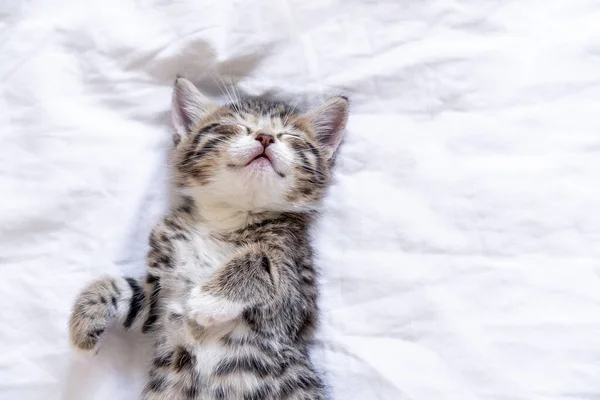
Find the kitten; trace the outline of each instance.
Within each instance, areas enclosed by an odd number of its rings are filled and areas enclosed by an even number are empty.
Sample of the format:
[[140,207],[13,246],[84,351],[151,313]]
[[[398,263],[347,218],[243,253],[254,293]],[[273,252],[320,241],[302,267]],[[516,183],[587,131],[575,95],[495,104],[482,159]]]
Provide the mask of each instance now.
[[143,280],[107,277],[90,283],[76,299],[70,321],[70,341],[81,350],[94,350],[107,327],[119,321],[127,329],[138,329],[155,337],[154,355],[147,384],[141,396],[143,400],[281,400],[317,400],[325,398],[324,383],[311,364],[308,353],[318,315],[316,274],[308,236],[308,228],[330,181],[332,164],[349,114],[347,98],[333,98],[314,110],[302,114],[286,105],[252,98],[223,106],[214,105],[188,80],[179,77],[175,84],[172,105],[172,118],[175,129],[173,157],[174,181],[184,201],[160,222],[151,233],[147,277]]

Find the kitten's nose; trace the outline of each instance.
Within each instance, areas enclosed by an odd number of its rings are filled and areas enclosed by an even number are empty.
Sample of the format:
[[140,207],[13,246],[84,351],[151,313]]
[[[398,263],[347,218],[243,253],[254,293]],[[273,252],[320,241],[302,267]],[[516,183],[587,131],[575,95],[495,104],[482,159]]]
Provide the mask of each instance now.
[[262,147],[267,148],[270,144],[274,143],[274,136],[270,134],[260,133],[261,134],[257,135],[255,139],[260,142],[264,146]]

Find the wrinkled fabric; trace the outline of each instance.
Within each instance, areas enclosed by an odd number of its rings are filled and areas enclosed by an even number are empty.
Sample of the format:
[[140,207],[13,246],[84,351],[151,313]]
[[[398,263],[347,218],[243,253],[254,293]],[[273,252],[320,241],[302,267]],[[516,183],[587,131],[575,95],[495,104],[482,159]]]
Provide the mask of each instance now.
[[[346,400],[566,400],[600,398],[600,3],[595,0],[327,0],[183,1],[145,0],[9,0],[0,3],[0,400],[132,400],[141,390],[150,349],[146,339],[114,328],[94,358],[82,358],[69,348],[66,328],[72,299],[88,280],[107,274],[142,275],[149,230],[169,204],[167,153],[170,145],[169,111],[171,86],[177,73],[194,80],[214,101],[226,101],[229,95],[269,93],[305,106],[342,93],[350,97],[352,108],[346,138],[338,158],[336,178],[313,238],[322,273],[323,321],[314,357],[327,373],[334,398]],[[238,92],[223,90],[233,82]]]

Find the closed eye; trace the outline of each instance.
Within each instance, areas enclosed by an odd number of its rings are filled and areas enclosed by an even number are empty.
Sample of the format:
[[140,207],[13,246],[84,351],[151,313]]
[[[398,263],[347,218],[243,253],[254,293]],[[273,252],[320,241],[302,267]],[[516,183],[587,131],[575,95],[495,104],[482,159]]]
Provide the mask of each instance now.
[[248,127],[244,125],[237,123],[220,123],[221,126],[228,126],[239,127],[245,130],[248,135],[252,134],[251,133],[251,129]]
[[285,132],[283,132],[278,134],[277,133],[277,138],[280,139],[283,137],[290,137],[298,139],[303,139],[298,135],[297,135]]

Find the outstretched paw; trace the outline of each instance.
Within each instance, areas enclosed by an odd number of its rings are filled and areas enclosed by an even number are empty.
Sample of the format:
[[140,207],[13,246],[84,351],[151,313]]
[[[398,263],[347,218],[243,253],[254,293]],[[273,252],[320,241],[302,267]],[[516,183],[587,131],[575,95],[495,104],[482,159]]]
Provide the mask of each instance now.
[[70,338],[72,343],[76,348],[85,352],[94,352],[104,331],[112,322],[116,318],[117,307],[120,291],[114,279],[110,278],[104,278],[91,283],[80,293],[75,302],[69,324]]

